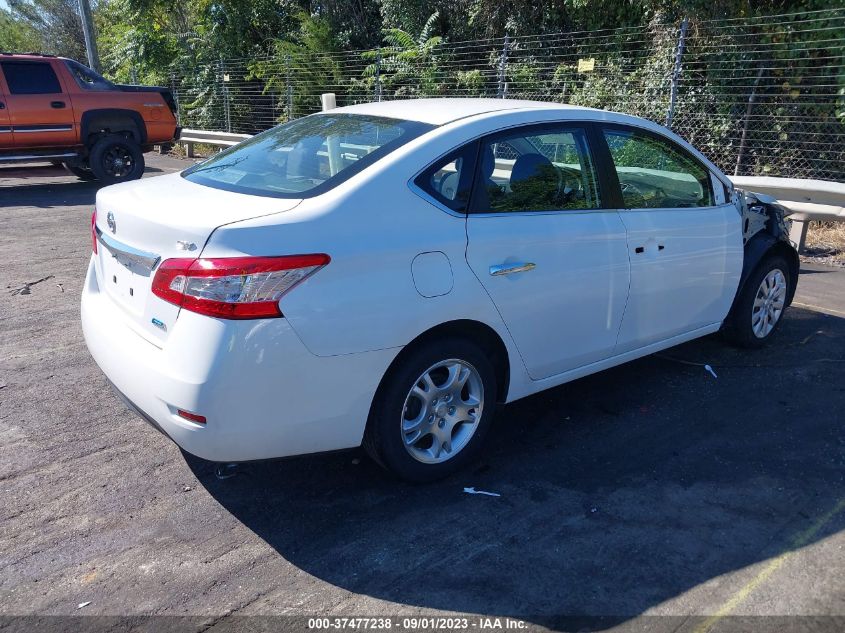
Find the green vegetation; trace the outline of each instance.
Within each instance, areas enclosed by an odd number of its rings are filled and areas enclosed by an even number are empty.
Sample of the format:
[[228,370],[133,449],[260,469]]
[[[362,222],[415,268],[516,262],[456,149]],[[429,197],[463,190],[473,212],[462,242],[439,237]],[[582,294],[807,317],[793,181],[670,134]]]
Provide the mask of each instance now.
[[[319,93],[336,92],[339,105],[375,99],[454,95],[544,99],[628,112],[661,122],[665,121],[680,20],[688,16],[690,24],[672,127],[730,172],[845,178],[842,147],[845,127],[845,14],[838,0],[548,0],[260,0],[92,0],[104,74],[118,82],[169,85],[178,97],[182,125],[251,133],[319,109]],[[76,0],[7,0],[9,10],[0,10],[0,50],[48,52],[86,61]],[[763,17],[778,14],[795,14],[773,20]],[[595,65],[587,71],[579,66],[584,61]],[[753,95],[753,111],[745,111]]]

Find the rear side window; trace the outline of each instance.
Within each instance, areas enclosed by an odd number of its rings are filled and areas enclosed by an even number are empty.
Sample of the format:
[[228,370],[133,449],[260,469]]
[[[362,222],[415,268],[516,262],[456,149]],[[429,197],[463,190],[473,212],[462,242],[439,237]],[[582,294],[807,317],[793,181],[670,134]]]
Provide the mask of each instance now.
[[481,145],[471,210],[476,213],[597,209],[601,207],[596,173],[584,130],[566,125],[528,128],[521,132],[515,131],[485,139]]
[[338,113],[324,113],[297,119],[262,133],[182,173],[187,180],[212,187],[247,194],[284,198],[310,197],[327,191],[419,135],[431,130],[433,126],[417,122],[373,116]]
[[100,91],[114,90],[114,85],[110,82],[92,70],[73,60],[64,60],[64,62],[77,84],[85,90]]
[[713,206],[714,198],[709,171],[687,151],[671,142],[646,133],[628,129],[605,129],[604,133],[616,170],[622,193],[624,208],[684,208]]
[[477,143],[472,143],[437,161],[416,178],[415,184],[430,196],[442,204],[455,211],[465,212],[468,204],[472,184],[473,168],[477,151]]
[[0,62],[8,87],[11,94],[29,95],[34,94],[54,94],[63,93],[58,79],[50,64],[45,62],[13,62]]

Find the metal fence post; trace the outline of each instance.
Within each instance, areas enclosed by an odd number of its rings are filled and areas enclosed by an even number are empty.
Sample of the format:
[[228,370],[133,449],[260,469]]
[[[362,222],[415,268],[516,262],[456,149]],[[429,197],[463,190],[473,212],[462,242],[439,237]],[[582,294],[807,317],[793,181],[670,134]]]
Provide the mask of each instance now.
[[665,126],[671,128],[672,122],[674,115],[677,96],[678,82],[680,76],[688,26],[688,18],[685,17],[681,22],[679,38],[676,50],[670,90],[670,99]]
[[226,131],[231,133],[231,114],[230,99],[226,74],[224,64],[222,58],[219,61],[219,74],[222,87],[224,102],[224,110],[226,121]]
[[177,121],[181,126],[182,118],[181,113],[179,105],[179,95],[176,86],[176,78],[175,74],[171,74],[171,91],[176,107],[176,115]]
[[502,52],[500,53],[499,65],[497,94],[497,98],[503,99],[506,98],[507,93],[506,72],[506,68],[510,43],[509,35],[505,36]]
[[762,77],[764,70],[762,61],[748,99],[741,135],[736,164],[733,175],[739,175],[745,151],[748,128],[756,96],[757,89]]
[[286,100],[287,120],[290,121],[293,117],[293,87],[291,83],[291,59],[290,54],[285,54],[285,61],[286,83]]
[[382,99],[382,85],[380,76],[382,60],[382,55],[381,48],[378,48],[375,66],[374,83],[374,100],[380,102]]

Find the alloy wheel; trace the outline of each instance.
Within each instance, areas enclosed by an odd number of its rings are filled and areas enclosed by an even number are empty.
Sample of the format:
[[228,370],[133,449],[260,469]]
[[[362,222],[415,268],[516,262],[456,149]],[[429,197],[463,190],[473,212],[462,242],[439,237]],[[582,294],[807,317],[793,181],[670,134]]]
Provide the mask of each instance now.
[[770,334],[781,317],[785,304],[787,289],[787,284],[785,276],[781,270],[776,268],[770,271],[763,279],[757,291],[752,307],[752,331],[756,337],[762,339]]
[[467,445],[477,429],[481,419],[484,402],[484,388],[480,373],[470,364],[456,358],[436,363],[423,372],[415,382],[406,397],[401,418],[401,429],[404,446],[410,455],[420,462],[428,464],[441,463],[455,456]]

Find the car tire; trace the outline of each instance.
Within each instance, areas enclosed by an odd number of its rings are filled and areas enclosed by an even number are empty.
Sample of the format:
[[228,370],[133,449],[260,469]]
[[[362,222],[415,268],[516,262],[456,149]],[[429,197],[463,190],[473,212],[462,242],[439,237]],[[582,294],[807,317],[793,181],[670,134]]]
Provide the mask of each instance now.
[[789,264],[782,256],[774,255],[766,258],[759,264],[748,278],[736,299],[727,321],[725,332],[731,342],[741,347],[750,348],[761,348],[770,340],[780,326],[787,303],[791,282]]
[[133,139],[121,135],[113,134],[100,138],[91,149],[88,162],[93,173],[97,179],[105,183],[110,184],[137,179],[143,175],[145,167],[144,157],[140,147]]
[[96,179],[96,177],[90,168],[83,164],[78,162],[64,162],[64,167],[71,173],[83,181],[92,181]]
[[455,337],[451,337],[405,350],[383,381],[374,400],[364,439],[364,448],[377,463],[401,478],[413,482],[428,482],[443,478],[462,468],[477,456],[494,415],[497,398],[497,385],[493,366],[486,351],[471,340]]

